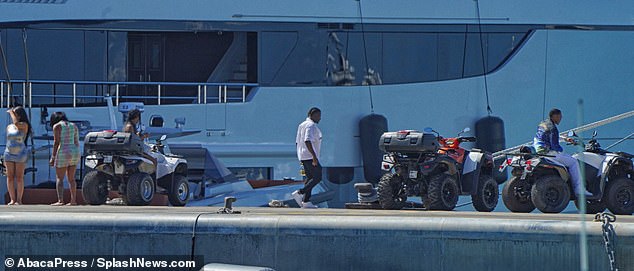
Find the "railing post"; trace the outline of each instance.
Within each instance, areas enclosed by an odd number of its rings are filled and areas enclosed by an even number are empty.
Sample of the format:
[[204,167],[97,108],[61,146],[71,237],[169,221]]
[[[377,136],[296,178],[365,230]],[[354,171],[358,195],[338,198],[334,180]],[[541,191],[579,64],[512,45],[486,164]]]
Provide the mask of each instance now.
[[4,104],[4,82],[0,82],[0,109]]
[[119,104],[119,84],[116,84],[115,93],[116,91],[115,96],[116,94],[116,103],[117,107]]
[[29,97],[29,108],[32,108],[32,83],[30,82],[28,83]]
[[26,106],[26,82],[27,81],[23,82],[23,99],[22,101],[25,106]]
[[242,88],[242,102],[244,103],[246,99],[246,85],[243,85]]
[[158,105],[161,105],[161,86],[159,83],[158,88]]
[[224,85],[224,103],[227,103],[227,85]]
[[7,89],[7,108],[10,108],[10,101],[11,89],[11,85],[13,84],[9,83],[8,82]]
[[198,94],[197,96],[198,100],[198,104],[202,103],[201,102],[201,85],[198,85]]
[[73,107],[76,107],[76,84],[74,81],[73,86]]
[[222,103],[222,87],[220,84],[218,87],[218,103]]
[[207,85],[205,85],[204,88],[204,104],[207,104]]

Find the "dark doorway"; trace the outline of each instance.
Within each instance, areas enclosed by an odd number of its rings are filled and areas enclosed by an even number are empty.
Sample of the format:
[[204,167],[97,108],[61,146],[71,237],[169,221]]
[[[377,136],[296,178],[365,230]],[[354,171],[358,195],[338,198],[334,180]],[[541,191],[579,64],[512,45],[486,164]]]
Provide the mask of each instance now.
[[[165,81],[165,36],[162,34],[136,33],[128,33],[128,81],[137,82],[158,82]],[[156,86],[128,86],[121,95],[129,97],[122,100],[138,101],[142,101],[147,104],[155,104],[156,100],[149,97],[157,97],[158,94]]]
[[252,83],[258,83],[258,65],[257,61],[258,57],[257,58],[258,47],[257,36],[257,32],[248,32],[247,35],[247,82]]
[[[139,82],[206,82],[233,41],[233,32],[164,32],[160,33],[154,32],[128,32],[128,81]],[[161,104],[186,103],[196,102],[198,93],[198,86],[189,86],[161,85]],[[151,86],[128,86],[119,95],[129,96],[123,101],[141,101],[147,104],[158,104],[158,90],[155,83]]]

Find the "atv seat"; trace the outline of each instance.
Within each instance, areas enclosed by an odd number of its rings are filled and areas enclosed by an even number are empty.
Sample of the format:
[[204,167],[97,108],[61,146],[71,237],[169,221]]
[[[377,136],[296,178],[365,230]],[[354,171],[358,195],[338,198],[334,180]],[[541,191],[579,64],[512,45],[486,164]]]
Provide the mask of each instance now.
[[523,154],[524,159],[529,159],[533,156],[537,155],[536,151],[534,147],[527,145],[525,145],[520,147],[519,152]]
[[521,146],[519,150],[520,153],[533,154],[537,154],[535,150],[532,146],[530,146],[524,145],[526,146]]

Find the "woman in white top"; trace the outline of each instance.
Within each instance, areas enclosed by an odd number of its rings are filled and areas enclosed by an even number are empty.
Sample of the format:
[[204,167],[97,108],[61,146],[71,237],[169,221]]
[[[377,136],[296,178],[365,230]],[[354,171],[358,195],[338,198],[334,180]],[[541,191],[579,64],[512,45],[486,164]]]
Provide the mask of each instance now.
[[22,204],[22,200],[24,189],[24,170],[26,166],[27,156],[28,154],[26,144],[28,137],[31,133],[31,125],[28,119],[26,112],[22,106],[18,106],[6,111],[11,115],[12,123],[8,125],[6,129],[7,141],[4,153],[4,162],[7,172],[7,187],[10,198],[8,205],[17,205]]

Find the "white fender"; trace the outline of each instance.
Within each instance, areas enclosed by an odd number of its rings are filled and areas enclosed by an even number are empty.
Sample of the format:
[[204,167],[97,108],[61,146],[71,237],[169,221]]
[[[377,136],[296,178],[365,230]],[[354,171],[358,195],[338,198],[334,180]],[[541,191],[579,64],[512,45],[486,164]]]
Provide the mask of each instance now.
[[612,161],[618,157],[618,155],[614,154],[608,154],[605,158],[602,164],[601,171],[600,170],[599,174],[606,176],[608,169],[609,171],[609,166],[611,165]]
[[602,165],[603,164],[606,157],[603,155],[598,154],[589,152],[583,152],[581,153],[577,153],[571,156],[579,161],[582,161],[598,169],[600,169]]
[[479,164],[481,161],[484,154],[485,153],[479,152],[472,152],[474,151],[468,153],[467,159],[465,159],[465,161],[463,169],[463,175],[474,171],[478,168]]

